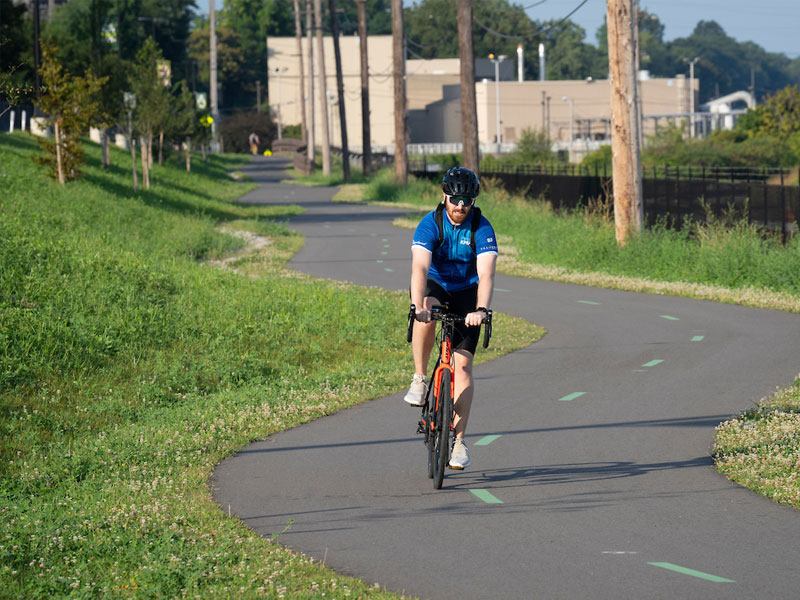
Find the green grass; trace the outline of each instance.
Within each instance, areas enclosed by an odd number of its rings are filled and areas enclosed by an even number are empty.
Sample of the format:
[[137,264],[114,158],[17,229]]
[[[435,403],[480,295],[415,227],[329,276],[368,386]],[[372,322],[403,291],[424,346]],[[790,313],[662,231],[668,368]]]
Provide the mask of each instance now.
[[[154,168],[151,191],[131,191],[128,154],[112,149],[113,166],[103,171],[97,146],[87,145],[89,163],[84,179],[61,188],[30,160],[37,147],[27,135],[0,135],[0,426],[0,597],[293,597],[395,597],[358,580],[338,575],[259,536],[221,511],[211,498],[207,480],[216,464],[251,441],[403,387],[412,357],[402,334],[408,298],[402,294],[315,280],[285,270],[284,262],[303,241],[280,223],[301,208],[239,206],[232,201],[253,187],[228,177],[247,157],[213,156],[207,165],[197,158],[189,175],[177,163]],[[499,317],[493,352],[480,355],[485,360],[529,343],[542,332],[527,323]],[[270,238],[272,243],[255,252],[226,231],[250,231]],[[212,261],[239,255],[228,269],[213,267]]]

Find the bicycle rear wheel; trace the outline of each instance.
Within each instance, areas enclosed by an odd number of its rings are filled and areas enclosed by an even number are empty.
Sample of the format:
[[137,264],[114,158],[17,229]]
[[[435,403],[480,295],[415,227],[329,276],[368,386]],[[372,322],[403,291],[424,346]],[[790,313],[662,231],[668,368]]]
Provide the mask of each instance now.
[[[435,423],[435,413],[430,407],[430,403],[426,409],[424,420],[425,422],[425,441],[427,452],[428,461],[427,464],[427,473],[429,478],[433,478],[435,469],[434,468],[435,460],[434,443],[434,439],[436,435],[436,429],[431,427],[431,423]],[[432,394],[430,394],[429,402],[433,402],[435,401]]]
[[441,489],[445,470],[449,457],[449,436],[452,417],[451,374],[449,370],[443,370],[439,390],[438,410],[436,414],[436,429],[433,440],[434,452],[434,489]]

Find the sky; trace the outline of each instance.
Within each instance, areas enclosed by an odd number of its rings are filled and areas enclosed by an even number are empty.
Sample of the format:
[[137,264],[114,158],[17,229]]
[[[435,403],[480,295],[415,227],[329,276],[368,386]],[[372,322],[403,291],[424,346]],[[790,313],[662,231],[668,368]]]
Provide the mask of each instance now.
[[[665,28],[664,37],[666,41],[690,35],[699,20],[713,20],[720,24],[727,34],[738,41],[753,41],[770,52],[783,53],[792,58],[800,58],[800,0],[695,0],[640,0],[640,7],[658,16]],[[511,0],[513,4],[522,5],[531,19],[542,20],[561,19],[577,8],[583,0]],[[596,30],[603,24],[606,11],[606,0],[588,0],[569,18],[586,30],[586,42],[596,44]],[[195,0],[201,13],[207,13],[209,0]],[[220,8],[223,4],[223,0],[215,0],[215,7]],[[405,6],[414,5],[414,0],[403,0]]]

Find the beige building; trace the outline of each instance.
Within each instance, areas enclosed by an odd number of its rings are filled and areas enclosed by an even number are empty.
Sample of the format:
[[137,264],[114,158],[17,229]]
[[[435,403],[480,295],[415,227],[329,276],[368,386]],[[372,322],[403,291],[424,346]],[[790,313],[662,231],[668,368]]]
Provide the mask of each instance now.
[[[524,129],[546,130],[558,149],[570,150],[574,159],[609,139],[610,85],[608,80],[564,81],[499,81],[483,79],[475,83],[479,142],[485,152],[496,152],[499,116],[501,151],[510,150]],[[432,60],[407,60],[406,79],[409,134],[411,144],[461,143],[459,59],[436,59]],[[370,84],[370,130],[374,150],[394,151],[394,115],[391,36],[370,36],[368,40]],[[301,123],[299,65],[296,38],[272,38],[267,39],[271,104],[276,117],[284,124]],[[690,108],[689,81],[680,75],[672,79],[640,77],[640,98],[645,133],[651,133],[659,121],[686,119]],[[349,148],[358,152],[362,145],[360,60],[359,37],[340,37]],[[326,36],[324,43],[327,95],[324,104],[329,116],[329,128],[332,144],[338,146],[341,140],[332,38]],[[315,141],[321,140],[320,93],[315,76],[314,104],[315,116]],[[308,46],[304,38],[302,47],[307,77],[308,73]],[[700,85],[695,79],[695,93]]]

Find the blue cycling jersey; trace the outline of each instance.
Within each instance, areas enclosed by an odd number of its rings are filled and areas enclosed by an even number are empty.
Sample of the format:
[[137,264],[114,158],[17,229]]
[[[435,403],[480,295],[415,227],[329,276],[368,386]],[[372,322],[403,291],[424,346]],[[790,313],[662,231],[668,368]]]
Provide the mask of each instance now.
[[415,232],[411,247],[421,247],[433,253],[428,276],[439,284],[448,292],[463,290],[478,284],[477,255],[485,253],[497,254],[498,250],[494,231],[488,220],[482,216],[475,237],[475,252],[471,246],[471,228],[473,212],[471,211],[463,223],[455,226],[445,214],[443,220],[444,233],[442,244],[436,248],[439,237],[439,231],[435,221],[435,211],[431,211],[420,222]]

